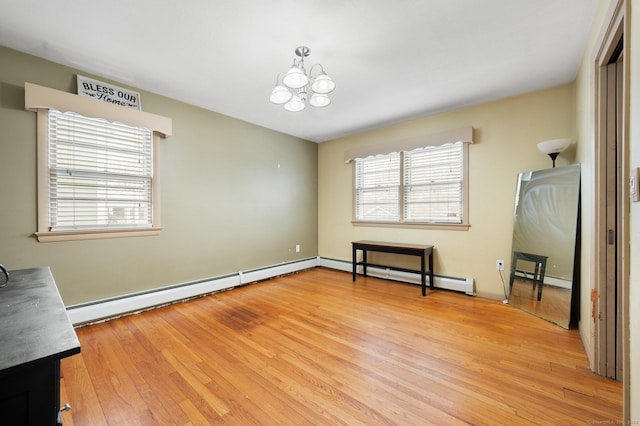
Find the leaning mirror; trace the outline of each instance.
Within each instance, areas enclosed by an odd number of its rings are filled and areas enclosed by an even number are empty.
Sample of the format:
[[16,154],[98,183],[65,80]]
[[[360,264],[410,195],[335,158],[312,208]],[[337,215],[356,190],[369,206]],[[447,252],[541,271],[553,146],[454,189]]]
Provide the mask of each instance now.
[[519,173],[516,190],[512,250],[509,281],[509,304],[566,328],[571,325],[572,292],[574,285],[574,274],[577,270],[576,254],[579,217],[580,185],[580,165],[570,166]]

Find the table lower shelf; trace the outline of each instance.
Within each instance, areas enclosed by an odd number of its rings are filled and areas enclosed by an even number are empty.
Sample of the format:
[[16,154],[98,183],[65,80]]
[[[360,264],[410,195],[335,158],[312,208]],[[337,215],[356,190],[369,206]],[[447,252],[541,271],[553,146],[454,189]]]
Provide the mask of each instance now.
[[[419,270],[407,268],[393,266],[370,263],[358,262],[355,264],[358,266],[362,266],[378,268],[410,273],[414,273],[420,275],[421,271]],[[433,288],[433,283],[430,281],[429,285],[432,290]],[[430,277],[429,270],[425,274],[426,277]]]

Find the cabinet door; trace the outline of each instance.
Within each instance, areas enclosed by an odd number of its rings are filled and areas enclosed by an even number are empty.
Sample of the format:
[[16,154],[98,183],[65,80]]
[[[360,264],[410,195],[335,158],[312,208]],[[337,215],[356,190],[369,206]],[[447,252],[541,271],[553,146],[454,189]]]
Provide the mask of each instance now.
[[59,360],[50,360],[36,363],[27,367],[16,369],[7,374],[0,373],[0,423],[4,425],[56,425],[59,406],[60,379],[59,366]]

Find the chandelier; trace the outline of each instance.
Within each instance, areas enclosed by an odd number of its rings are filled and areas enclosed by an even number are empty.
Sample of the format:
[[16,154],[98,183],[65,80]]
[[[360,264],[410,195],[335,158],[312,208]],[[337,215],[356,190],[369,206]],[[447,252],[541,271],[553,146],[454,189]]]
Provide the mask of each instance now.
[[[299,59],[294,58],[292,67],[286,73],[282,72],[276,77],[276,85],[270,97],[270,101],[275,104],[284,104],[284,108],[288,111],[293,112],[302,111],[306,106],[307,100],[310,105],[316,107],[323,107],[327,106],[332,102],[327,95],[335,89],[335,84],[330,77],[326,74],[321,64],[314,64],[310,69],[308,74],[304,66],[304,58],[310,55],[309,47],[301,46],[294,51]],[[321,69],[314,78],[313,72],[317,68]]]

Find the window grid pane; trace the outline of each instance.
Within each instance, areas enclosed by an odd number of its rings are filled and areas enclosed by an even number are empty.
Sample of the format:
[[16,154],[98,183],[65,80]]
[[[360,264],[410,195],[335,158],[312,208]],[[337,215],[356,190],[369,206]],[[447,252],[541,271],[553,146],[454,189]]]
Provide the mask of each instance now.
[[49,116],[50,223],[51,230],[130,228],[150,227],[152,223],[152,177],[153,171],[152,132],[148,130],[81,116],[74,113],[61,113],[51,109]]
[[398,153],[388,155],[371,157],[356,160],[356,178],[355,182],[356,204],[356,210],[355,215],[357,220],[389,222],[398,222],[400,211],[399,206],[400,184],[400,157]]
[[463,204],[462,143],[455,143],[423,148],[404,153],[404,218],[406,222],[453,223],[462,223]]

